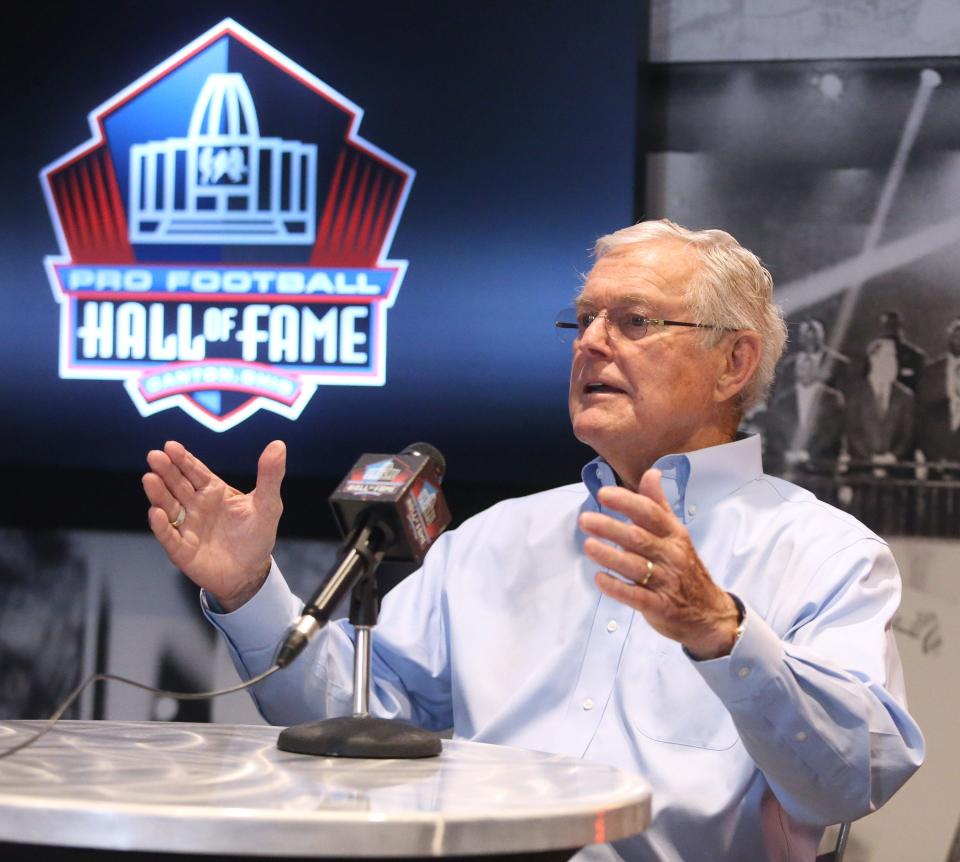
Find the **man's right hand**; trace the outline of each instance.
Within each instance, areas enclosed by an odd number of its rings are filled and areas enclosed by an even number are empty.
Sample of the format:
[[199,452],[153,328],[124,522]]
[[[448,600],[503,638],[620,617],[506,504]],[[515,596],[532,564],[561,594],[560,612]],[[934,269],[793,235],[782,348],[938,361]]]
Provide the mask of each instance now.
[[[151,529],[175,565],[216,600],[225,611],[235,611],[259,590],[267,576],[282,508],[280,489],[285,470],[286,448],[282,441],[272,441],[259,457],[256,488],[247,495],[229,486],[179,443],[170,441],[160,450],[149,451],[147,461],[151,471],[143,476],[142,483],[151,506],[147,515]],[[174,526],[183,506],[185,517],[179,527]]]

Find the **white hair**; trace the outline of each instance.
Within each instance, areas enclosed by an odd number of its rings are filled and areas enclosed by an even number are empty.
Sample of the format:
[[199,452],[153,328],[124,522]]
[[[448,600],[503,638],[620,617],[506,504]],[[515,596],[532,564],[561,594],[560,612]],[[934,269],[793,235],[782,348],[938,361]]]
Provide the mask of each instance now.
[[742,246],[732,235],[720,230],[692,231],[666,219],[642,222],[599,238],[593,248],[596,260],[625,246],[666,239],[678,240],[695,249],[701,262],[698,272],[685,287],[685,301],[693,322],[708,324],[719,328],[700,331],[705,348],[715,346],[723,336],[723,330],[751,329],[760,335],[760,359],[754,375],[737,396],[737,406],[744,412],[765,398],[772,383],[776,367],[785,346],[787,334],[781,311],[773,302],[773,283],[771,275],[757,256]]

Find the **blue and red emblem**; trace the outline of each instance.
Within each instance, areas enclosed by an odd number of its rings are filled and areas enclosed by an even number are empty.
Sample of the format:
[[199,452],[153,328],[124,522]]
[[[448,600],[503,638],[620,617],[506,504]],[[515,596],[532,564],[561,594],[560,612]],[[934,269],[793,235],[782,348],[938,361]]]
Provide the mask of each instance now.
[[90,113],[91,139],[41,171],[41,180],[61,250],[44,262],[60,308],[60,374],[62,378],[121,380],[143,417],[176,406],[213,431],[228,430],[263,408],[296,420],[319,385],[384,385],[388,311],[396,299],[408,262],[386,259],[415,171],[357,135],[362,109],[228,18]]

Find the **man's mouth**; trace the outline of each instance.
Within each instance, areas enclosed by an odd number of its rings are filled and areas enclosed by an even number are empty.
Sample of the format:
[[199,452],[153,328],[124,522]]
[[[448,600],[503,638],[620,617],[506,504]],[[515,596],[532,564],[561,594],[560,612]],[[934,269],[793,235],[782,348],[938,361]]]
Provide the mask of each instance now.
[[588,383],[584,386],[584,393],[587,394],[610,393],[622,393],[622,390],[604,383],[596,382]]

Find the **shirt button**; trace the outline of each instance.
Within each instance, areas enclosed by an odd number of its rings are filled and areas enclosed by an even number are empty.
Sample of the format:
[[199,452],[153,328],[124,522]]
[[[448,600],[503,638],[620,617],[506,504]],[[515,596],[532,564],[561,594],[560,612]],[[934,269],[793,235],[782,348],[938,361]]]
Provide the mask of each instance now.
[[586,711],[592,710],[594,704],[592,699],[588,698],[583,701],[582,707]]
[[795,734],[795,739],[799,742],[803,742],[807,740],[808,736],[805,731],[800,731]]
[[687,510],[689,515],[692,516],[696,515],[698,508],[696,504],[689,505]]
[[751,668],[748,666],[742,666],[738,671],[738,677],[746,679],[751,673]]
[[609,633],[613,633],[617,630],[618,626],[617,622],[612,619],[607,623],[606,628]]

